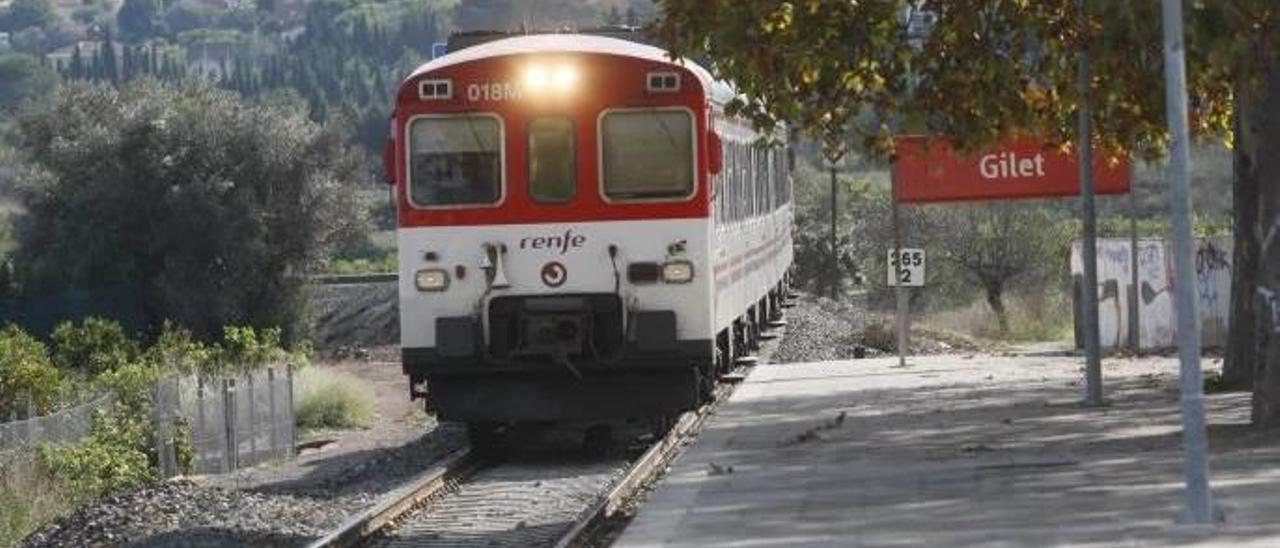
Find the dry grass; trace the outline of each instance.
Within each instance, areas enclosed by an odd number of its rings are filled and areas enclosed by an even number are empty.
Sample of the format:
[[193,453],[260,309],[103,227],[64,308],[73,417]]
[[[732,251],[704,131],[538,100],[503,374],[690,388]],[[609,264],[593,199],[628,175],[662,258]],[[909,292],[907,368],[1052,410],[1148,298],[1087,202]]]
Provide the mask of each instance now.
[[297,400],[295,404],[295,422],[300,429],[307,430],[336,429],[357,429],[370,427],[374,417],[374,391],[366,381],[350,374],[323,367],[309,367],[302,370],[297,377]]
[[930,313],[924,323],[930,326],[967,334],[977,338],[1005,342],[1027,342],[1070,341],[1073,336],[1073,320],[1071,303],[1065,294],[1049,293],[1038,297],[1017,296],[1005,298],[1010,328],[1008,333],[1002,333],[996,316],[984,300],[978,300],[965,307]]
[[32,455],[24,453],[0,454],[0,547],[16,546],[27,535],[42,525],[69,511],[72,507],[72,497],[65,493],[61,485],[37,466]]

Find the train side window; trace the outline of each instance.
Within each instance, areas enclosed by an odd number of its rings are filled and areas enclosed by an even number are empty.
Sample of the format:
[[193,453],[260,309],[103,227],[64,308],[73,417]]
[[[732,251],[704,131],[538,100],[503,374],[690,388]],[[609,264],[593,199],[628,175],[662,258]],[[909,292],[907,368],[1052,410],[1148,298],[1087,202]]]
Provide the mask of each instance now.
[[416,118],[410,122],[409,131],[410,162],[409,166],[410,198],[413,205],[427,207],[481,205],[490,205],[498,202],[502,192],[502,131],[500,119],[491,115],[467,115],[461,116]]
[[530,196],[538,203],[562,203],[572,200],[576,193],[576,176],[575,129],[572,121],[566,118],[537,118],[530,122],[528,128],[528,171]]
[[690,112],[683,110],[657,109],[643,109],[607,112],[600,120],[600,143],[603,192],[607,199],[616,200],[689,199],[694,193],[694,122]]

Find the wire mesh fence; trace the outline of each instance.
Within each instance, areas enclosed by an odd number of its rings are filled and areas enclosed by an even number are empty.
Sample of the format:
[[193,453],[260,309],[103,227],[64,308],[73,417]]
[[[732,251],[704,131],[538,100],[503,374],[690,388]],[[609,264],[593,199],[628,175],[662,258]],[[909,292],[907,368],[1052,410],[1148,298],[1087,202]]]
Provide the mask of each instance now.
[[[34,450],[42,444],[61,445],[73,443],[86,437],[91,433],[94,413],[108,406],[112,401],[111,394],[104,394],[84,403],[43,416],[37,416],[32,405],[28,405],[26,411],[7,417],[0,417],[9,421],[0,423],[0,453],[9,453]],[[17,401],[26,401],[19,397]]]
[[176,454],[178,434],[182,428],[189,431],[193,455],[190,472],[202,474],[220,474],[271,460],[292,457],[295,445],[295,434],[293,406],[293,371],[291,366],[278,366],[232,378],[211,379],[192,377],[166,379],[157,384],[155,395],[159,465],[164,476],[171,477],[179,473]]
[[[228,378],[174,377],[160,380],[154,387],[153,406],[157,463],[163,477],[173,477],[185,472],[204,474],[225,473],[264,462],[293,456],[296,437],[293,406],[293,368],[287,364]],[[92,434],[94,413],[112,404],[113,395],[105,394],[85,403],[39,417],[32,405],[16,407],[24,411],[1,417],[0,434],[0,455],[31,452],[43,444],[66,445],[82,440]],[[185,447],[192,449],[190,470],[182,470],[178,452]]]

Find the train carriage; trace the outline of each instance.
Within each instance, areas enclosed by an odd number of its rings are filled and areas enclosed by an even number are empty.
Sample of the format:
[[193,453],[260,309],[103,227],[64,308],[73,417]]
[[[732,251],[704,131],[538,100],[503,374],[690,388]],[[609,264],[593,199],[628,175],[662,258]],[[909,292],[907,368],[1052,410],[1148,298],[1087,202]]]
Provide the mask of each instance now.
[[404,81],[397,95],[387,162],[397,197],[403,367],[414,397],[425,397],[441,419],[478,424],[666,416],[698,406],[717,379],[752,344],[761,324],[777,314],[792,258],[791,190],[785,148],[765,145],[750,124],[723,112],[734,91],[694,63],[672,61],[663,50],[631,41],[591,35],[549,34],[505,38],[462,49],[425,64]]

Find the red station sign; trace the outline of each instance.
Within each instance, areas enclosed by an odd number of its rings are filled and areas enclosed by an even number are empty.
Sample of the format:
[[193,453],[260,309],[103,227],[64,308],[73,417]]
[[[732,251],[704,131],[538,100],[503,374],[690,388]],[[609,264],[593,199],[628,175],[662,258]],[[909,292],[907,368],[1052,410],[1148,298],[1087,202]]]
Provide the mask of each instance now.
[[[1078,196],[1080,192],[1080,173],[1079,158],[1074,152],[1066,153],[1033,139],[1018,139],[998,148],[966,154],[958,153],[945,139],[908,136],[897,139],[897,156],[893,171],[897,186],[896,198],[902,202],[937,202],[995,200]],[[1113,158],[1096,152],[1093,170],[1096,194],[1124,194],[1130,191],[1130,165],[1127,157]]]

